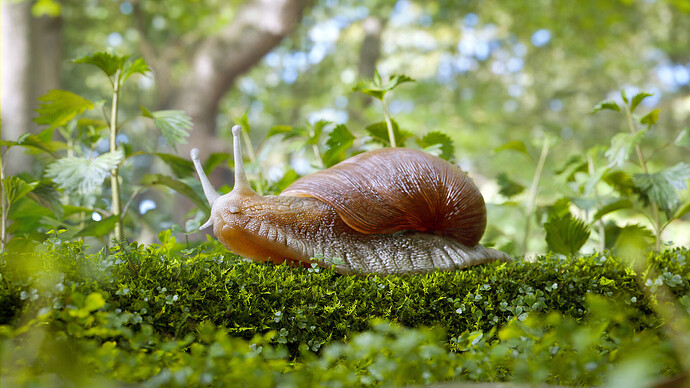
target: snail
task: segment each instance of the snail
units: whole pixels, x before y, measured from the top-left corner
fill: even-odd
[[[231,192],[220,196],[211,185],[201,166],[198,149],[191,150],[191,156],[207,199],[212,208],[210,218],[200,229],[212,226],[215,235],[227,249],[239,255],[256,261],[297,262],[307,266],[313,263],[326,267],[333,264],[341,274],[392,274],[421,273],[436,270],[453,270],[496,260],[511,261],[508,254],[478,244],[486,228],[486,209],[483,197],[471,179],[456,166],[440,158],[420,151],[403,148],[387,148],[365,152],[343,161],[328,169],[300,178],[278,195],[260,196],[250,186],[244,170],[240,144],[240,125],[232,127],[235,165],[235,183]]]

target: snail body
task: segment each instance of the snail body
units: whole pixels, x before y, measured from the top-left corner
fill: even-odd
[[[324,266],[334,265],[339,273],[367,273],[390,274],[419,273],[437,270],[453,270],[496,260],[511,260],[507,254],[478,244],[486,226],[486,210],[483,198],[474,183],[459,168],[437,157],[415,150],[400,148],[388,148],[359,154],[330,168],[299,179],[277,196],[260,196],[251,189],[244,172],[240,146],[240,127],[233,127],[235,157],[235,186],[230,193],[220,197],[211,186],[201,167],[197,150],[192,150],[192,157],[207,198],[212,207],[210,219],[201,229],[213,225],[214,233],[224,246],[234,253],[257,261],[314,263]]]

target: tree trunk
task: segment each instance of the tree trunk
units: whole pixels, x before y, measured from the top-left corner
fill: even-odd
[[[238,76],[242,74],[258,63],[269,51],[276,47],[301,19],[302,12],[312,2],[309,0],[249,0],[239,11],[234,21],[217,35],[203,41],[193,58],[190,71],[186,74],[171,100],[171,106],[185,110],[192,118],[195,126],[194,133],[187,148],[196,147],[202,149],[202,154],[213,152],[227,151],[213,140],[219,103]]]
[[[31,6],[30,2],[12,3],[6,1],[1,3],[1,58],[0,69],[1,77],[0,81],[1,89],[0,104],[2,108],[0,112],[2,129],[2,139],[9,140],[15,140],[31,128],[31,107],[32,107],[30,86],[31,52]],[[3,164],[7,177],[23,170],[29,165],[30,158],[21,149],[13,148],[7,154]]]
[[[16,140],[23,134],[37,131],[38,126],[33,123],[34,111],[37,105],[36,99],[48,91],[59,87],[60,72],[60,63],[62,59],[61,28],[61,19],[49,17],[34,18],[31,13],[32,2],[23,2],[19,3],[1,2],[1,46],[2,51],[0,68],[2,89],[0,98],[2,126],[2,138],[8,140]],[[30,165],[30,156],[25,155],[23,148],[15,147],[8,152],[5,160],[6,176],[15,175],[19,172],[26,171]]]

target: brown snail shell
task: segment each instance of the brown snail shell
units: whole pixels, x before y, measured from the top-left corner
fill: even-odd
[[[483,197],[471,179],[456,166],[438,157],[416,150],[401,148],[384,148],[356,155],[328,169],[300,178],[279,195],[314,197],[332,206],[348,226],[364,234],[383,234],[406,230],[432,233],[452,238],[467,246],[474,246],[479,242],[486,228],[486,209]]]

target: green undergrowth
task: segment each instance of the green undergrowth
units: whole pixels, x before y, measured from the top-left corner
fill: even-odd
[[[4,254],[0,268],[0,338],[2,342],[2,379],[13,384],[76,385],[140,383],[146,386],[242,385],[329,386],[422,384],[465,380],[539,382],[563,384],[600,384],[623,381],[646,382],[664,375],[676,375],[682,371],[673,342],[666,338],[664,321],[655,313],[656,288],[669,289],[682,314],[690,313],[690,253],[680,248],[649,257],[653,269],[637,274],[625,263],[605,252],[571,259],[558,255],[540,257],[534,262],[495,263],[456,271],[407,276],[341,276],[331,269],[278,266],[248,262],[230,255],[215,241],[182,250],[165,237],[161,245],[124,244],[89,255],[81,242],[62,242],[51,238],[40,250]]]

